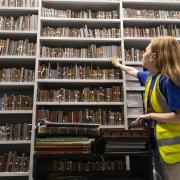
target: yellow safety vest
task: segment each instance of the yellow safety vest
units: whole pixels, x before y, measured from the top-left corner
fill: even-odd
[[[180,124],[176,123],[163,123],[157,122],[155,130],[157,142],[159,149],[161,157],[165,162],[169,164],[173,164],[179,162],[180,162]],[[150,103],[152,107],[154,112],[159,113],[166,113],[170,112],[170,110],[165,98],[161,92],[159,86],[159,81],[162,74],[159,74],[156,79],[155,82],[154,87],[153,87],[150,99]],[[150,86],[152,81],[152,77],[150,76],[149,76],[146,81],[145,94],[145,104],[146,111],[147,113],[148,92],[149,94]]]

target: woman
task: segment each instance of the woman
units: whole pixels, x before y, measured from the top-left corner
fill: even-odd
[[[149,71],[137,71],[135,68],[123,65],[120,64],[118,59],[114,57],[112,59],[112,63],[117,67],[126,72],[126,73],[138,78],[141,84],[145,86],[145,106],[146,110],[145,115],[139,116],[136,120],[137,124],[141,124],[142,120],[149,121],[156,121],[155,130],[155,136],[161,159],[162,165],[164,172],[164,179],[169,180],[180,180],[180,47],[177,41],[172,37],[159,37],[154,39],[153,39],[147,47],[142,60],[142,66]]]

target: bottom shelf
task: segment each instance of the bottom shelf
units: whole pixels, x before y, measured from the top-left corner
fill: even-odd
[[[0,172],[0,178],[3,177],[20,177],[23,176],[21,177],[25,176],[29,176],[29,172]]]
[[[3,180],[29,180],[29,176],[0,176],[0,179]]]
[[[125,180],[148,180],[152,179],[148,177],[143,177],[140,175],[135,174],[132,172],[79,172],[78,174],[76,173],[70,172],[65,174],[61,173],[48,173],[50,174],[45,173],[38,175],[38,177],[36,180],[71,180],[120,180],[118,179]],[[137,173],[140,174],[140,173],[141,172]]]
[[[28,180],[29,178],[29,172],[0,172],[0,179],[3,180]]]
[[[151,153],[146,151],[147,152],[127,152],[116,154],[92,155],[94,154],[88,155],[75,155],[49,156],[44,156],[36,154],[34,158],[35,158],[34,173],[34,180],[93,180],[120,180],[118,179],[125,180],[152,180],[152,157]],[[126,170],[125,158],[128,154],[130,162],[130,170]]]

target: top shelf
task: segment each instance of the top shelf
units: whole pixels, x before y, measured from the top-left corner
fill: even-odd
[[[106,9],[110,10],[118,7],[119,9],[120,7],[120,1],[116,0],[99,0],[101,1],[93,0],[42,0],[42,6],[47,8],[64,9],[68,9],[66,8],[73,9],[77,9],[75,10],[82,9],[102,9],[100,10]]]
[[[180,6],[179,0],[158,0],[160,1],[154,0],[145,0],[147,1],[141,0],[122,0],[123,4],[133,4],[131,3],[136,4],[171,4],[169,5],[179,4]]]
[[[0,7],[0,16],[10,16],[17,17],[21,15],[24,16],[22,15],[33,14],[38,14],[38,7]]]
[[[50,4],[63,3],[69,4],[73,4],[78,3],[76,4],[80,3],[87,4],[93,4],[91,3],[96,4],[104,4],[102,5],[107,4],[118,4],[121,2],[118,0],[100,0],[102,1],[94,0],[42,0],[42,3]]]
[[[177,1],[171,0],[172,1],[168,0],[158,0],[160,1],[152,0],[145,0],[147,1],[141,0],[122,0],[123,6],[123,8],[135,8],[140,9],[144,8],[151,9],[167,9],[171,10],[174,9],[172,10],[180,9],[180,2],[176,0]],[[162,6],[163,4],[163,8]]]

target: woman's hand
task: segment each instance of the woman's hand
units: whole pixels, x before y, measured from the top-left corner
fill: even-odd
[[[146,121],[146,120],[150,120],[150,115],[148,114],[144,114],[146,115],[140,115],[136,120],[131,122],[131,127],[136,127],[137,128],[142,126]]]
[[[111,60],[113,65],[117,67],[120,65],[119,60],[120,59],[116,57],[112,57]]]
[[[136,121],[149,120],[151,119],[150,114],[143,114],[145,115],[140,115],[136,120]]]
[[[140,115],[135,121],[137,124],[137,126],[142,126],[144,123],[144,128],[150,127],[154,127],[154,125],[151,125],[152,121],[151,120],[150,114],[146,114],[144,115]]]
[[[134,68],[129,66],[123,65],[119,62],[119,58],[115,57],[112,57],[111,60],[113,65],[122,70],[123,71],[124,71],[128,74],[137,78],[137,76],[138,70]]]

